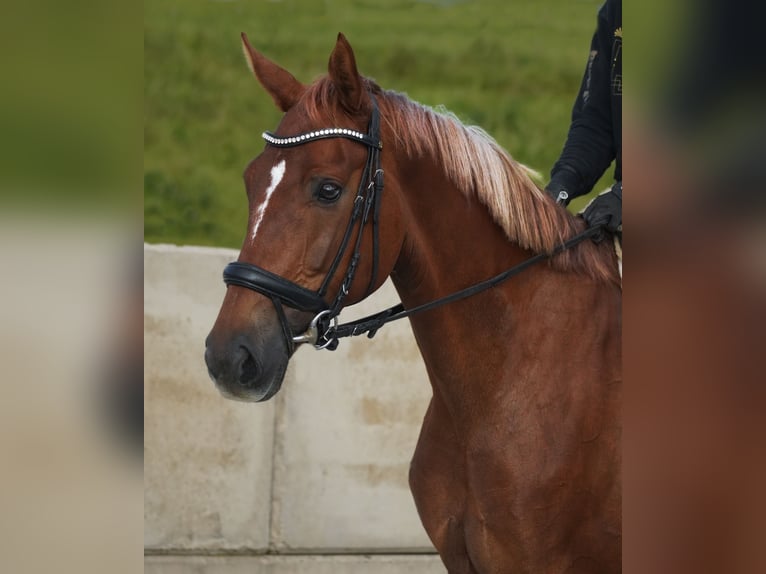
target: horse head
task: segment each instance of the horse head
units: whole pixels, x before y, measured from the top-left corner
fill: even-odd
[[[228,265],[225,275],[228,288],[217,319],[206,341],[205,358],[211,378],[226,397],[249,401],[265,401],[279,390],[290,358],[297,345],[312,338],[300,335],[313,326],[316,339],[317,326],[337,315],[343,306],[358,302],[380,286],[393,269],[404,239],[396,181],[388,177],[383,195],[380,128],[374,85],[359,74],[351,46],[341,33],[330,56],[327,75],[308,86],[252,48],[243,33],[243,50],[250,68],[281,111],[285,113],[274,134],[265,132],[266,148],[245,168],[244,179],[249,205],[248,228],[237,262]],[[386,223],[378,229],[378,219]]]

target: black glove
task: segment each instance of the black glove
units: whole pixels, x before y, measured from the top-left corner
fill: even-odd
[[[622,222],[621,218],[622,202],[622,183],[621,181],[614,184],[610,190],[599,195],[586,207],[582,215],[589,227],[603,227],[608,231],[613,232],[622,231]]]

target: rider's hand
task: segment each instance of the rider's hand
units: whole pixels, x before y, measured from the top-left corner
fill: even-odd
[[[622,225],[621,215],[622,207],[622,183],[621,181],[614,184],[612,188],[594,198],[581,214],[589,227],[603,227],[608,231],[613,232],[622,231]]]

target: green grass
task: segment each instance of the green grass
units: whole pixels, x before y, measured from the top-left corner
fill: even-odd
[[[145,103],[144,143],[145,237],[147,241],[239,247],[246,228],[247,206],[241,175],[245,165],[264,148],[259,133],[276,125],[281,115],[246,67],[241,51],[239,33],[245,31],[253,45],[306,83],[324,73],[337,32],[342,31],[353,45],[360,71],[386,88],[404,92],[425,105],[443,105],[466,122],[481,125],[519,160],[547,174],[558,155],[566,135],[572,103],[579,87],[600,0],[496,0],[492,1],[446,0],[153,0],[144,4]],[[597,190],[607,185],[609,173]]]

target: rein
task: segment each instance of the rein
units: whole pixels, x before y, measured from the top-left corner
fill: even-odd
[[[537,254],[491,278],[440,298],[406,310],[401,303],[379,312],[348,323],[330,326],[320,337],[336,340],[342,338],[367,334],[368,338],[373,338],[379,329],[389,323],[460,300],[467,298],[487,290],[519,274],[535,264],[551,258],[560,253],[573,247],[586,239],[594,237],[603,232],[599,227],[591,227],[577,234],[558,246],[550,253]]]
[[[383,190],[383,171],[380,167],[380,153],[382,149],[378,104],[372,94],[372,111],[367,134],[344,128],[322,129],[295,136],[281,137],[266,131],[262,136],[268,144],[277,147],[292,147],[321,139],[343,138],[358,142],[368,147],[368,156],[355,199],[351,216],[339,248],[318,291],[313,291],[255,265],[241,261],[231,262],[224,268],[223,279],[227,285],[236,285],[256,291],[270,298],[276,310],[285,339],[289,357],[294,353],[296,344],[310,343],[317,349],[336,350],[340,339],[365,334],[371,339],[386,324],[481,293],[519,274],[535,264],[553,257],[587,239],[599,235],[603,231],[597,227],[588,228],[555,247],[550,253],[538,254],[495,276],[438,299],[407,309],[400,303],[382,311],[348,323],[338,324],[338,316],[353,281],[359,261],[364,228],[371,218],[373,235],[373,260],[371,276],[364,298],[373,291],[378,271],[379,236],[378,227],[380,201]],[[329,285],[349,245],[357,221],[359,226],[349,264],[339,290],[330,306],[326,303],[325,296]],[[292,309],[316,313],[307,330],[303,335],[293,335],[283,308],[283,303]]]

